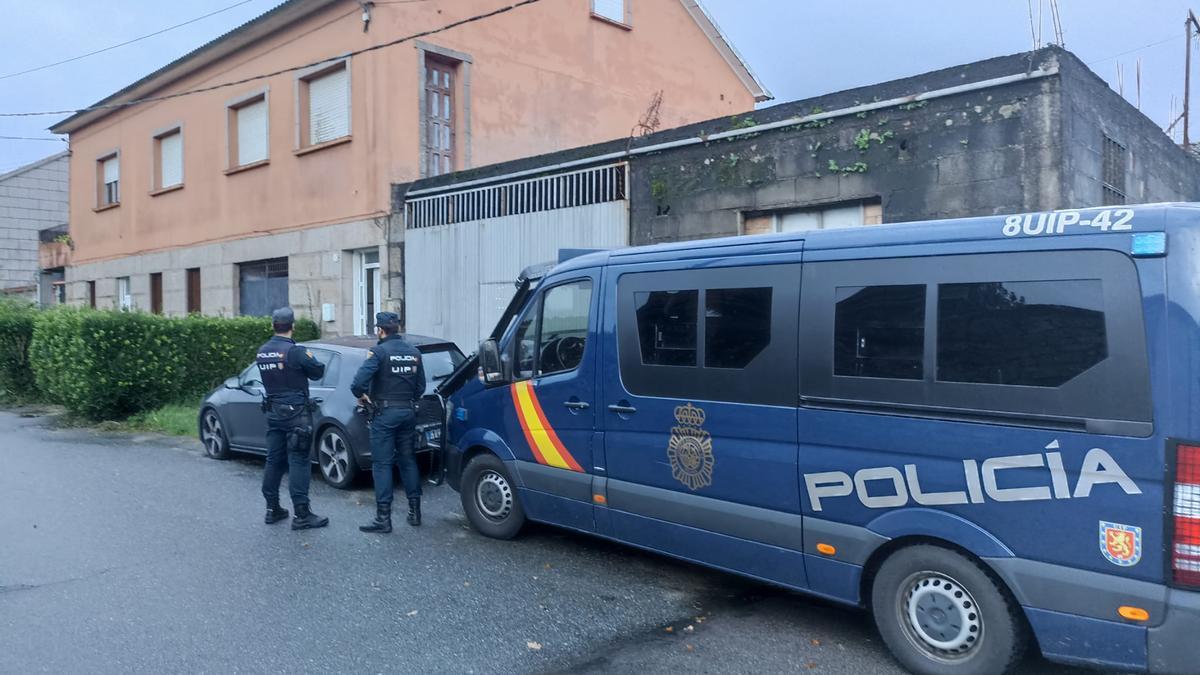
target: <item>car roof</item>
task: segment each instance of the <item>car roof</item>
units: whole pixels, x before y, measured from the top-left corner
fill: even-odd
[[[344,336],[340,337],[333,337],[302,343],[314,347],[331,349],[339,352],[354,349],[366,350],[376,345],[378,341],[374,337],[362,336]],[[401,337],[406,341],[422,351],[432,351],[436,348],[443,347],[451,347],[457,349],[457,345],[449,340],[429,336],[401,333]]]

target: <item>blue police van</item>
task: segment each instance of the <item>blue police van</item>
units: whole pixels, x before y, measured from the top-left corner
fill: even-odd
[[[1200,206],[1181,204],[1076,210],[705,241],[588,253],[519,279],[518,293],[492,337],[447,388],[445,471],[474,527],[489,537],[512,538],[527,519],[578,530],[869,610],[898,662],[917,673],[1000,673],[1034,648],[1053,661],[1159,673],[1200,673]]]

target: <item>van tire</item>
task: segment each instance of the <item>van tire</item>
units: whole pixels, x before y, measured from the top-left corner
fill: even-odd
[[[483,535],[498,539],[510,539],[516,536],[524,525],[526,518],[518,497],[515,484],[507,468],[499,458],[489,453],[484,453],[472,459],[463,473],[460,493],[463,509],[473,527]]]
[[[1018,606],[994,578],[976,562],[952,550],[932,545],[915,545],[897,551],[884,561],[875,576],[872,587],[872,609],[878,630],[894,656],[906,669],[921,675],[989,675],[1010,672],[1022,658],[1028,645],[1027,629]]]

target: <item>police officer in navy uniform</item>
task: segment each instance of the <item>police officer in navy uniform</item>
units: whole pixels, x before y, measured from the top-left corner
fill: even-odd
[[[377,513],[373,522],[358,529],[365,532],[391,533],[391,508],[393,497],[393,466],[398,463],[409,507],[407,522],[412,526],[419,526],[421,521],[420,501],[421,480],[415,457],[413,444],[416,418],[416,403],[424,393],[425,377],[421,353],[399,335],[399,317],[393,312],[381,312],[376,315],[376,325],[379,342],[368,353],[368,357],[353,378],[351,392],[365,404],[373,402],[379,410],[370,427],[372,470],[376,496]]]
[[[264,408],[267,418],[267,456],[261,492],[267,503],[265,522],[271,524],[288,518],[289,512],[279,504],[279,490],[284,470],[288,472],[290,496],[295,512],[291,527],[295,530],[325,527],[328,523],[328,518],[318,516],[310,511],[308,494],[311,475],[310,453],[312,438],[311,402],[308,381],[321,379],[326,367],[303,347],[297,345],[293,339],[294,313],[290,306],[275,310],[272,316],[274,336],[258,349],[257,362],[266,392]]]

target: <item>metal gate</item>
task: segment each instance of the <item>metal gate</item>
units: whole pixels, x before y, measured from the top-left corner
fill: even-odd
[[[404,266],[406,331],[453,339],[468,354],[492,327],[512,296],[516,276],[527,266],[556,259],[561,248],[614,248],[628,245],[627,165],[622,163],[485,187],[447,192],[407,200]]]

